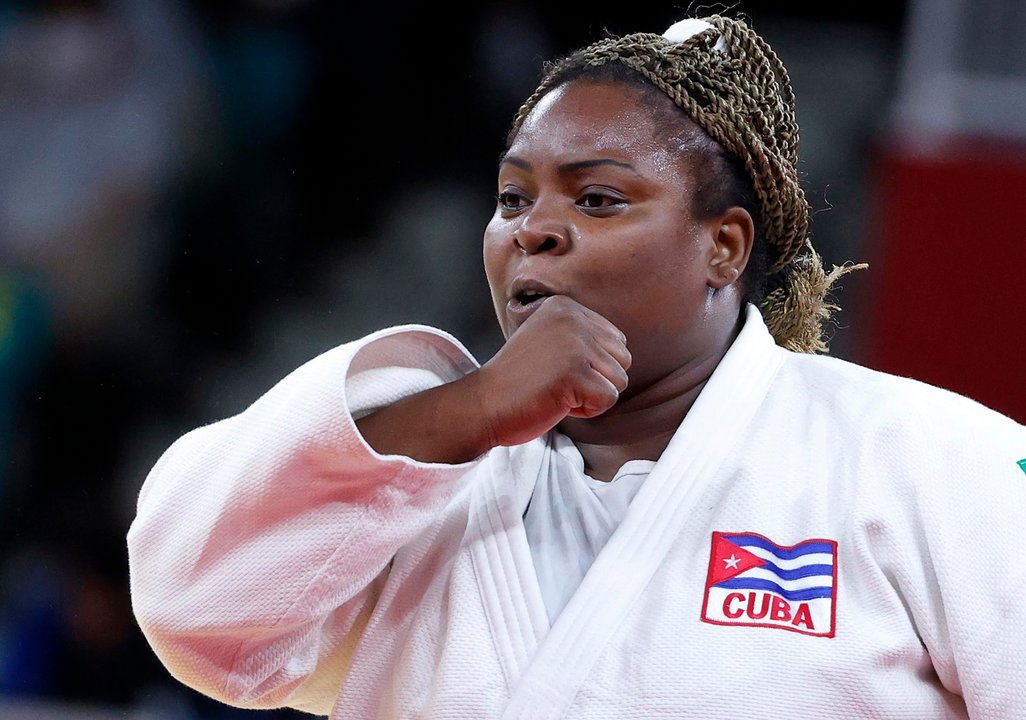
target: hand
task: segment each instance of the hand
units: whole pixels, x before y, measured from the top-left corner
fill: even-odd
[[[624,334],[604,317],[564,295],[554,295],[538,301],[540,305],[510,337],[502,348],[477,373],[476,383],[490,435],[490,446],[515,445],[539,437],[566,417],[589,418],[602,414],[614,405],[627,385],[631,357]]]
[[[539,437],[566,417],[591,418],[605,412],[617,402],[620,393],[627,387],[627,371],[631,362],[624,335],[605,318],[566,296],[554,295],[539,301],[540,305],[511,336],[497,354],[481,368],[460,379],[411,395],[360,419],[356,424],[365,440],[381,454],[401,454],[425,462],[458,463],[469,461],[499,445],[516,445]]]

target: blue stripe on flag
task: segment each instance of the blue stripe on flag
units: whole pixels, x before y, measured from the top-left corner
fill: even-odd
[[[788,560],[814,553],[834,554],[834,547],[831,543],[814,541],[809,541],[798,545],[793,548],[787,549],[778,546],[761,537],[753,535],[723,535],[725,539],[739,546],[753,546],[761,548],[773,553],[777,558]]]
[[[782,569],[770,562],[767,562],[763,565],[757,567],[762,570],[767,570],[777,576],[782,580],[793,580],[815,576],[833,576],[833,566],[828,564],[816,564],[808,565],[793,569]]]
[[[797,590],[786,590],[779,585],[769,580],[757,578],[736,577],[716,584],[715,587],[743,590],[765,590],[772,591],[791,601],[801,601],[822,598],[830,598],[833,594],[833,587],[816,587]]]

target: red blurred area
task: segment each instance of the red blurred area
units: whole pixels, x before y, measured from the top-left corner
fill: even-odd
[[[967,395],[1022,422],[1026,420],[1026,242],[1022,219],[1026,204],[1026,145],[951,139],[925,153],[912,150],[911,145],[899,144],[880,154],[874,183],[875,209],[873,246],[876,259],[874,293],[867,304],[872,317],[873,335],[864,348],[867,364],[881,370],[916,378]]]

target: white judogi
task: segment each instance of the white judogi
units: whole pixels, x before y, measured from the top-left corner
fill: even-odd
[[[360,438],[352,417],[474,370],[476,363],[458,342],[438,330],[417,326],[395,327],[329,351],[295,371],[239,415],[193,431],[174,443],[147,477],[129,537],[133,607],[148,640],[173,675],[194,688],[231,704],[252,707],[290,705],[341,718],[884,718],[892,719],[1026,718],[1026,561],[1020,529],[1026,514],[1026,427],[958,395],[826,357],[794,354],[775,346],[755,308],[748,308],[747,323],[560,614],[550,623],[525,532],[524,513],[542,470],[558,451],[543,438],[454,466],[377,455]]]

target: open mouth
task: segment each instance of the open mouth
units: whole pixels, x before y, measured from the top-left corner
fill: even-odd
[[[540,279],[521,277],[514,280],[509,290],[510,294],[506,310],[514,316],[519,317],[521,321],[540,307],[547,298],[560,294],[562,291]]]
[[[516,293],[515,298],[521,305],[526,306],[548,297],[548,295],[539,291],[529,290],[525,290],[520,292]]]

